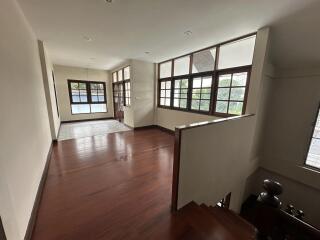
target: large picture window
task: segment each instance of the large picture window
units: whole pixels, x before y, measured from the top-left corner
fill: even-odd
[[[104,82],[83,81],[75,80],[68,80],[69,98],[70,96],[71,112],[73,114],[81,114],[100,113],[107,111],[106,103],[107,105],[106,98],[106,88]]]
[[[245,113],[249,82],[256,38],[256,34],[251,34],[236,39],[185,55],[184,56],[168,60],[158,64],[158,90],[158,107],[172,108],[172,109],[195,112],[211,115],[226,116],[240,115]]]

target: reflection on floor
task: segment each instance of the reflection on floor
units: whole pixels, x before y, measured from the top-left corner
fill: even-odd
[[[32,240],[157,240],[178,239],[173,236],[180,228],[173,225],[170,209],[174,137],[167,133],[154,128],[145,130],[129,131],[85,138],[61,141],[54,145],[49,167],[48,175],[43,192]]]
[[[132,130],[131,129],[116,120],[99,120],[97,121],[91,121],[75,123],[65,123],[61,124],[61,126],[58,138],[59,141],[63,140],[80,138],[100,135],[104,135],[110,133],[126,131]]]

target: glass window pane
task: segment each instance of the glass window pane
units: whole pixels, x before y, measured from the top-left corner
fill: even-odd
[[[180,88],[180,84],[181,80],[175,80],[175,86],[174,84],[175,88]]]
[[[71,106],[72,114],[77,114],[90,113],[90,105],[88,104],[74,104],[72,105]]]
[[[98,102],[98,96],[96,95],[91,95],[92,102]]]
[[[200,94],[201,90],[199,89],[193,89],[192,94],[192,99],[200,99]]]
[[[164,105],[165,103],[165,99],[164,98],[160,98],[160,105]]]
[[[247,78],[247,72],[243,72],[241,73],[237,73],[233,74],[232,81],[232,86],[246,86]]]
[[[125,68],[124,69],[124,79],[126,80],[130,79],[130,66],[129,66]]]
[[[206,99],[210,100],[210,94],[201,94],[201,99]]]
[[[113,82],[117,82],[118,81],[117,76],[117,72],[114,72],[113,75]]]
[[[253,36],[233,42],[223,45],[220,47],[219,58],[218,68],[223,69],[241,66],[250,65],[252,64],[256,36]]]
[[[224,75],[220,75],[219,78],[219,82],[218,87],[229,87],[231,83],[231,74],[228,74]]]
[[[181,88],[188,88],[188,79],[182,79],[181,82]]]
[[[91,90],[95,90],[98,89],[98,84],[92,83],[90,85]]]
[[[200,103],[200,110],[205,111],[209,111],[210,105],[210,101],[206,100],[201,100]]]
[[[243,103],[241,102],[230,102],[229,104],[229,108],[228,113],[231,114],[241,115],[242,113]]]
[[[191,109],[195,110],[199,110],[200,102],[200,100],[192,100],[191,105]]]
[[[317,167],[315,168],[320,168],[320,139],[315,139],[314,137],[311,141],[310,147],[309,150],[307,157],[306,164],[310,166]]]
[[[174,98],[180,98],[180,93],[179,92],[174,94]]]
[[[211,87],[212,83],[212,77],[211,76],[209,77],[204,77],[202,80],[202,87]]]
[[[166,97],[170,97],[171,95],[171,90],[166,90]]]
[[[193,60],[192,73],[197,73],[209,71],[213,71],[214,70],[215,62],[216,48],[211,48],[213,49],[209,49],[199,52],[193,54]]]
[[[172,73],[171,74],[172,68],[172,63],[173,62],[170,61],[160,64],[160,78],[164,78],[171,77]]]
[[[85,95],[80,95],[80,101],[83,102],[87,102],[88,100],[87,101],[87,96]]]
[[[224,101],[217,101],[216,104],[216,109],[215,111],[219,113],[227,113],[228,106],[228,102]]]
[[[229,98],[230,88],[220,88],[218,89],[217,98],[219,100],[229,100]]]
[[[171,81],[166,81],[166,89],[171,89]]]
[[[165,104],[166,106],[170,106],[170,98],[166,98],[165,100]]]
[[[193,81],[193,88],[200,88],[201,86],[201,78],[194,78]]]
[[[165,97],[165,90],[161,90],[160,95],[160,97]]]
[[[80,102],[80,98],[79,95],[73,95],[72,97],[72,101],[75,102]]]
[[[166,85],[166,82],[161,82],[161,89],[165,89]]]
[[[174,107],[179,107],[179,99],[174,99]]]
[[[119,70],[118,73],[118,81],[122,81],[123,79],[123,74],[122,70]]]
[[[72,90],[72,95],[79,95],[80,93],[80,91],[78,90]]]
[[[76,90],[80,89],[79,88],[78,83],[71,83],[71,89]]]
[[[190,60],[190,56],[185,56],[187,57],[182,57],[174,60],[174,76],[185,75],[185,74],[189,74]]]
[[[106,104],[91,104],[91,112],[93,113],[97,113],[106,112],[107,108],[106,110]]]
[[[187,100],[185,99],[181,99],[180,102],[180,108],[186,108],[187,106]]]
[[[245,92],[245,88],[239,87],[235,88],[231,88],[230,99],[231,100],[238,100],[242,101],[244,100]]]
[[[79,89],[86,89],[86,84],[84,83],[79,83]]]
[[[211,88],[202,88],[201,90],[201,94],[210,94],[211,92]]]
[[[101,102],[105,101],[105,100],[104,96],[98,96],[99,102]]]

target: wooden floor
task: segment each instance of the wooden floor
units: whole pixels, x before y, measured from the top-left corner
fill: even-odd
[[[57,239],[61,240],[120,239],[175,239],[175,228],[173,220],[170,209],[174,136],[157,129],[143,130],[114,133],[103,136],[99,136],[63,141],[54,146],[49,172],[40,206],[37,220],[32,239],[37,240],[46,240]]]

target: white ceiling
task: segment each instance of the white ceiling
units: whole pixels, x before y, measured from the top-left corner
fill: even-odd
[[[255,31],[264,26],[272,26],[272,56],[275,64],[281,66],[292,66],[304,64],[310,64],[315,65],[320,63],[320,33],[317,29],[320,19],[320,1],[316,0],[116,0],[112,3],[107,3],[103,0],[18,0],[27,18],[34,30],[38,38],[45,41],[49,54],[55,64],[103,69],[110,69],[127,59],[139,59],[154,62],[158,62]],[[185,36],[184,31],[192,31],[192,36]],[[86,41],[83,37],[90,37],[93,41]]]

